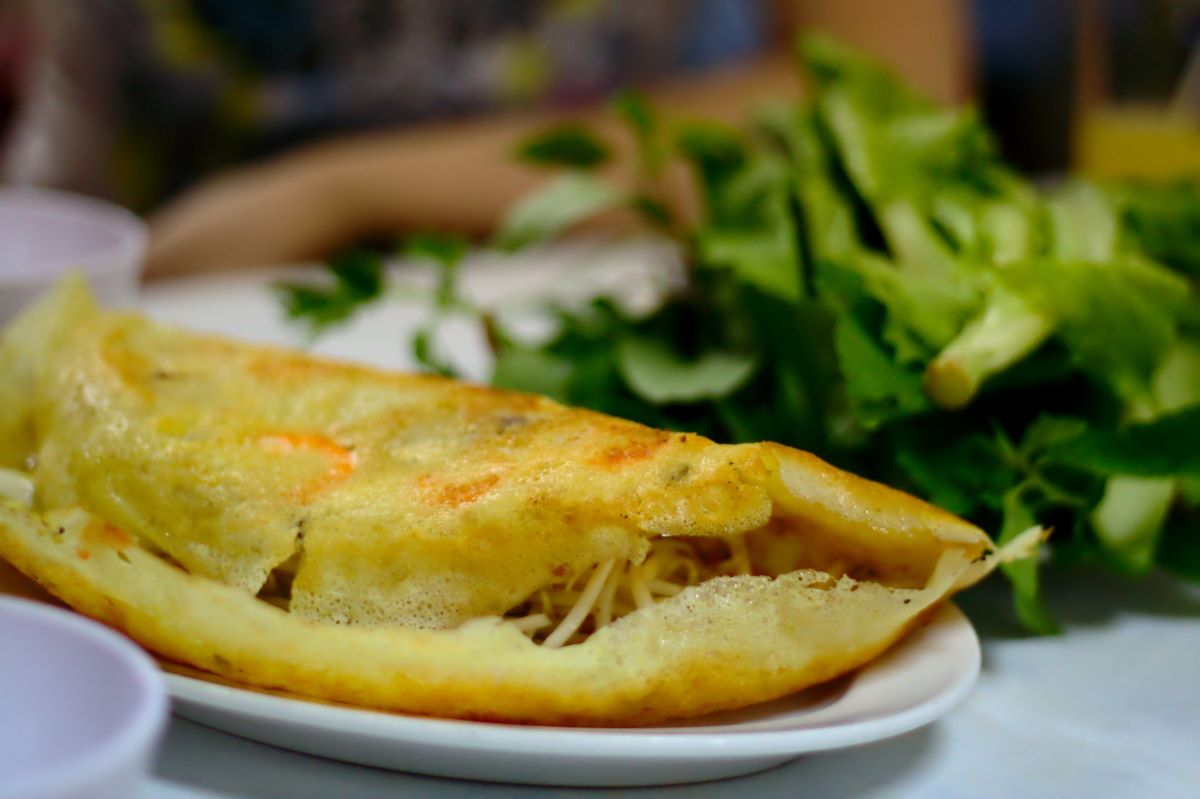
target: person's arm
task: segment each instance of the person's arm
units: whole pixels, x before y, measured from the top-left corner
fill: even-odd
[[[225,172],[205,182],[152,216],[147,271],[151,276],[190,271],[312,259],[363,236],[406,230],[435,230],[479,234],[487,232],[516,199],[545,179],[545,173],[514,162],[515,147],[529,134],[566,117],[544,112],[530,112],[435,124],[335,139],[311,145],[265,162]],[[787,58],[770,58],[659,88],[650,93],[669,113],[735,122],[765,98],[796,94],[797,80]],[[594,126],[617,146],[617,165],[631,144],[610,116],[598,109],[569,115]]]
[[[364,236],[408,230],[436,230],[480,234],[488,232],[511,204],[546,178],[542,172],[514,163],[513,151],[522,139],[559,118],[543,111],[429,125],[314,144],[268,162],[225,173],[200,185],[152,217],[148,271],[150,275],[313,259]],[[870,0],[775,0],[777,23],[774,51],[749,63],[688,77],[650,89],[649,96],[669,114],[737,123],[766,99],[794,96],[800,87],[790,50],[795,31],[811,28],[826,30],[880,54],[939,99],[960,99],[967,85],[966,24],[959,0],[914,0],[887,5]],[[594,125],[618,145],[617,165],[631,144],[610,116],[598,109],[570,116]],[[675,179],[673,194],[686,204],[686,181]]]

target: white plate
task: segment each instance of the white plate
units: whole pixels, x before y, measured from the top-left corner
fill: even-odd
[[[902,734],[934,721],[955,706],[970,690],[980,670],[980,648],[973,627],[956,607],[946,606],[928,626],[914,633],[887,654],[850,677],[787,698],[734,713],[725,713],[661,727],[629,729],[581,729],[457,721],[377,712],[280,697],[176,675],[166,675],[176,714],[246,738],[306,753],[373,766],[431,775],[501,782],[581,786],[627,786],[696,782],[748,774],[780,764],[803,754],[858,745]]]
[[[746,774],[772,767],[807,753],[852,746],[899,735],[937,719],[967,695],[979,672],[979,643],[967,619],[949,606],[931,624],[855,675],[789,698],[753,708],[657,728],[627,729],[571,729],[453,721],[375,712],[281,697],[175,675],[166,676],[177,714],[242,737],[324,757],[403,771],[489,781],[580,786],[623,786],[695,782]],[[508,262],[480,256],[463,265],[463,289],[472,297],[498,307],[535,295],[565,300],[600,293],[617,294],[632,308],[645,303],[641,289],[651,290],[664,272],[665,253],[646,247],[590,251],[586,244]],[[300,344],[302,337],[280,319],[278,302],[267,288],[270,281],[302,273],[251,271],[229,275],[204,275],[155,285],[142,299],[154,315],[189,327],[278,344]],[[316,344],[320,354],[371,363],[386,368],[411,368],[405,343],[427,312],[420,304],[391,303],[370,309]],[[443,331],[443,346],[471,376],[481,379],[487,374],[486,349],[478,332],[453,326]],[[397,280],[419,281],[424,273],[410,264],[397,267]],[[558,279],[569,264],[572,280]]]

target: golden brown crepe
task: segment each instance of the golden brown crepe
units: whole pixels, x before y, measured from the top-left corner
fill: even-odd
[[[794,691],[856,668],[882,652],[934,606],[988,572],[997,558],[984,532],[921,501],[835,469],[809,454],[772,444],[721,446],[696,435],[665,432],[524,395],[427,376],[391,374],[185,332],[132,315],[99,311],[81,283],[67,283],[26,313],[0,339],[0,467],[28,475],[34,500],[0,502],[0,555],[62,600],[167,657],[245,684],[377,708],[453,717],[568,724],[641,724],[750,704]]]

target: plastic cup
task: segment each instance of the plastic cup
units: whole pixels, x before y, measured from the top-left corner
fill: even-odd
[[[0,799],[123,799],[134,795],[147,773],[166,720],[168,704],[164,685],[156,665],[143,651],[122,636],[75,613],[28,600],[0,596]]]
[[[137,216],[118,206],[91,198],[53,190],[26,188],[0,188],[0,325],[15,316],[21,309],[67,274],[78,272],[84,274],[97,297],[105,304],[116,306],[130,305],[135,301],[147,240],[146,226]]]

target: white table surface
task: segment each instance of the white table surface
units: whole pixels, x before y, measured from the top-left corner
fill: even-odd
[[[1068,631],[1061,637],[1026,638],[1011,625],[1005,587],[995,578],[959,599],[984,640],[984,671],[971,698],[942,721],[900,738],[851,750],[810,756],[758,775],[703,785],[631,790],[542,788],[474,783],[401,774],[329,761],[248,741],[174,717],[156,762],[154,777],[138,799],[361,797],[599,797],[615,795],[645,797],[923,797],[1144,799],[1200,797],[1200,588],[1161,574],[1137,583],[1095,573],[1060,576],[1049,587],[1049,600]],[[632,306],[650,303],[664,253],[643,247],[603,248],[575,245],[507,263],[479,257],[466,266],[466,285],[471,296],[508,306],[515,299],[548,293],[561,297],[580,297],[598,288],[619,291]],[[260,341],[299,344],[303,336],[283,323],[268,284],[282,275],[306,274],[276,270],[173,280],[149,285],[142,302],[152,315],[192,327]],[[316,352],[398,368],[411,366],[404,335],[425,314],[419,303],[394,301],[374,309],[315,344]],[[445,330],[446,349],[474,376],[487,372],[477,333],[469,324],[451,323]],[[399,270],[405,281],[428,286],[430,276],[409,265]]]

